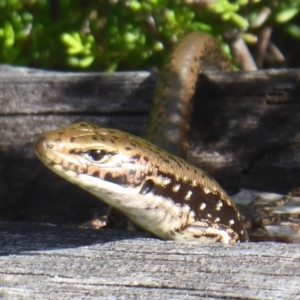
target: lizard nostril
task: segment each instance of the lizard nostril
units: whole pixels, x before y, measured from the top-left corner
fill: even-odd
[[[45,155],[46,151],[51,150],[53,150],[55,147],[55,142],[50,140],[48,140],[43,136],[42,136],[38,138],[35,144],[35,147],[37,155]]]
[[[44,144],[45,149],[47,150],[51,150],[55,148],[55,142],[51,141],[45,139]]]

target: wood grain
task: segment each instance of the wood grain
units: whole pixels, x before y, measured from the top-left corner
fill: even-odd
[[[128,72],[112,74],[98,73],[72,73],[52,72],[4,66],[0,67],[0,126],[1,130],[0,151],[0,221],[23,221],[48,222],[73,225],[85,222],[106,212],[106,208],[100,202],[49,172],[36,159],[34,151],[34,141],[41,133],[79,121],[88,121],[100,126],[121,129],[140,136],[145,135],[157,75],[144,72]],[[200,76],[195,99],[195,110],[192,127],[189,160],[209,173],[232,195],[241,188],[272,192],[285,193],[300,185],[300,97],[300,81],[299,70],[269,70],[267,71],[227,73],[207,73]]]
[[[106,207],[98,200],[46,170],[35,157],[33,144],[36,138],[43,132],[79,121],[88,121],[103,126],[121,129],[142,136],[145,132],[157,76],[145,72],[108,74],[100,73],[61,73],[0,66],[0,221],[9,221],[0,225],[0,299],[7,299],[117,299],[197,299],[205,297],[211,299],[300,299],[300,254],[299,245],[272,243],[252,243],[229,246],[166,242],[150,238],[141,233],[106,230],[101,232],[71,228],[18,222],[44,222],[76,226],[106,213]],[[244,188],[284,193],[299,185],[300,171],[300,70],[270,70],[247,73],[240,72],[230,74],[212,73],[202,74],[197,88],[195,113],[192,127],[189,159],[209,172],[230,192]]]
[[[300,251],[298,245],[293,245],[268,243],[256,244],[252,243],[227,246],[220,244],[207,244],[168,242],[147,237],[142,234],[110,230],[98,231],[84,230],[35,224],[1,223],[0,228],[1,239],[0,244],[0,299],[114,299],[118,298],[137,299],[197,299],[201,298],[222,299],[300,299]]]

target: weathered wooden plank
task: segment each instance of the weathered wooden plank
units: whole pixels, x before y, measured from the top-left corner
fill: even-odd
[[[9,223],[0,225],[0,297],[7,299],[53,299],[59,296],[74,299],[108,297],[163,299],[190,299],[205,297],[213,299],[260,298],[287,299],[299,299],[299,265],[300,259],[299,246],[268,243],[256,244],[252,243],[231,246],[217,245],[182,244],[142,238],[140,233],[110,231],[96,232],[28,224]],[[0,71],[0,220],[15,221],[35,221],[74,225],[83,223],[105,213],[105,207],[82,191],[59,179],[40,164],[34,156],[33,142],[40,133],[81,120],[97,123],[102,126],[118,128],[144,136],[156,77],[146,73],[96,74],[80,74],[49,72],[2,67]],[[249,72],[228,74],[212,73],[202,75],[197,91],[194,121],[192,125],[190,160],[217,176],[218,180],[230,190],[244,187],[284,192],[291,188],[299,186],[300,165],[299,150],[300,139],[299,70]]]
[[[73,73],[55,72],[5,66],[0,66],[0,114],[11,114],[58,113],[103,113],[135,113],[149,110],[153,97],[157,75],[146,72],[122,72],[111,74],[98,72],[92,73]],[[234,97],[233,102],[237,103],[241,101],[245,104],[258,105],[268,104],[273,105],[289,103],[299,104],[300,87],[299,89],[300,71],[296,69],[292,70],[283,69],[279,70],[267,70],[251,72],[234,72],[230,73],[210,72],[200,75],[197,92],[195,99],[206,99],[198,102],[201,108],[215,101],[221,101],[217,104],[227,105],[222,100],[213,98],[227,98]]]
[[[89,114],[98,113],[102,114],[125,113],[129,114],[148,111],[153,98],[153,93],[155,84],[156,76],[149,76],[149,72],[123,72],[111,74],[101,73],[70,73],[45,71],[23,68],[6,67],[0,67],[0,110],[1,114],[11,115],[24,114]]]
[[[148,115],[154,90],[156,77],[145,72],[108,74],[100,73],[63,73],[6,67],[0,67],[0,127],[1,131],[0,150],[0,220],[13,221],[40,221],[64,224],[79,224],[105,212],[105,208],[97,201],[47,171],[35,157],[33,144],[36,138],[43,132],[78,121],[89,121],[105,127],[118,128],[141,136],[145,135]],[[299,186],[300,170],[300,101],[299,97],[300,81],[299,70],[269,70],[247,73],[210,73],[201,75],[197,90],[194,120],[192,126],[189,160],[212,175],[231,193],[243,188],[283,193]]]
[[[168,242],[146,237],[140,233],[109,230],[97,231],[23,223],[0,223],[0,298],[5,299],[55,299],[59,298],[76,299],[122,298],[135,299],[197,299],[201,298],[220,299],[300,299],[300,251],[298,245],[292,245],[268,243],[254,243],[231,245]]]

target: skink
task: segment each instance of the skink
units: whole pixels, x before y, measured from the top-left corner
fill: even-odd
[[[223,54],[215,40],[209,35],[202,33],[190,33],[173,50],[159,78],[149,125],[148,138],[149,142],[127,133],[113,129],[100,128],[89,123],[79,123],[44,134],[36,141],[36,152],[41,161],[49,168],[62,177],[86,190],[125,215],[135,224],[163,239],[180,240],[188,240],[193,239],[198,241],[232,243],[249,241],[241,216],[229,197],[216,181],[203,171],[196,168],[180,157],[186,157],[188,146],[188,135],[192,109],[192,101],[199,70],[202,66],[207,64],[222,70],[232,70],[229,61]]]

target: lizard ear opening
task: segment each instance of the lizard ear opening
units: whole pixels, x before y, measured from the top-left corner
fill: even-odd
[[[153,181],[154,180],[149,179],[147,180],[146,180],[141,188],[140,192],[138,192],[142,195],[145,195],[151,193],[153,194],[154,193],[155,185]]]

